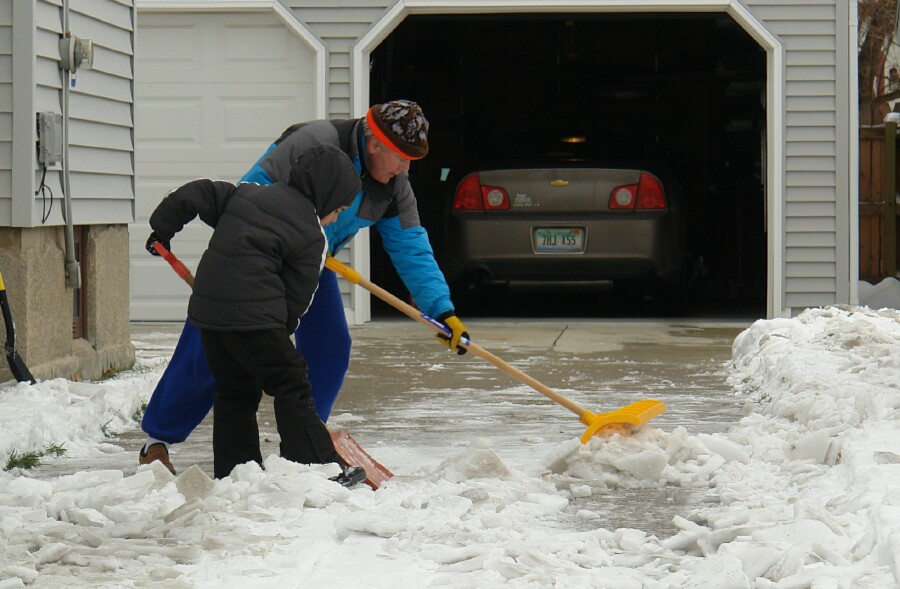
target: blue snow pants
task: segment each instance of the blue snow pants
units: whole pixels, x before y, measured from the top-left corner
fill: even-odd
[[[198,329],[187,320],[169,364],[154,390],[142,420],[142,430],[153,438],[170,443],[182,443],[196,426],[200,424],[212,408],[218,384],[208,366]],[[298,351],[308,362],[308,374],[316,410],[322,420],[327,421],[341,387],[349,365],[351,340],[336,276],[332,271],[325,269],[322,274],[313,301],[295,334]]]

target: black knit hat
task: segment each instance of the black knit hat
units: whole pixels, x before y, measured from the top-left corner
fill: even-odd
[[[418,104],[407,100],[396,100],[372,106],[367,112],[366,119],[369,128],[379,141],[394,152],[406,159],[415,160],[423,158],[428,152],[428,145],[427,136],[429,124]]]

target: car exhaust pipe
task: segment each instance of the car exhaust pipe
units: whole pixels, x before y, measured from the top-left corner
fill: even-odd
[[[470,290],[491,283],[491,274],[489,269],[485,266],[477,266],[469,272],[468,286]]]

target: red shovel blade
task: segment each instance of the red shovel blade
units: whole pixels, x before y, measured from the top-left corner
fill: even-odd
[[[392,473],[368,454],[346,431],[333,431],[331,435],[335,448],[339,456],[347,465],[363,467],[366,473],[366,483],[373,489],[378,489],[383,482],[393,477]]]

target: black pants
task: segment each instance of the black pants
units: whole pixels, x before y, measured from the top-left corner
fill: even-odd
[[[227,477],[235,466],[252,460],[262,463],[256,415],[263,391],[274,397],[274,409],[282,458],[305,464],[339,462],[338,456],[328,431],[316,413],[307,376],[307,363],[298,353],[284,329],[245,331],[218,331],[201,329],[201,337],[208,363],[218,382],[214,404],[214,420],[213,441],[215,478]]]

